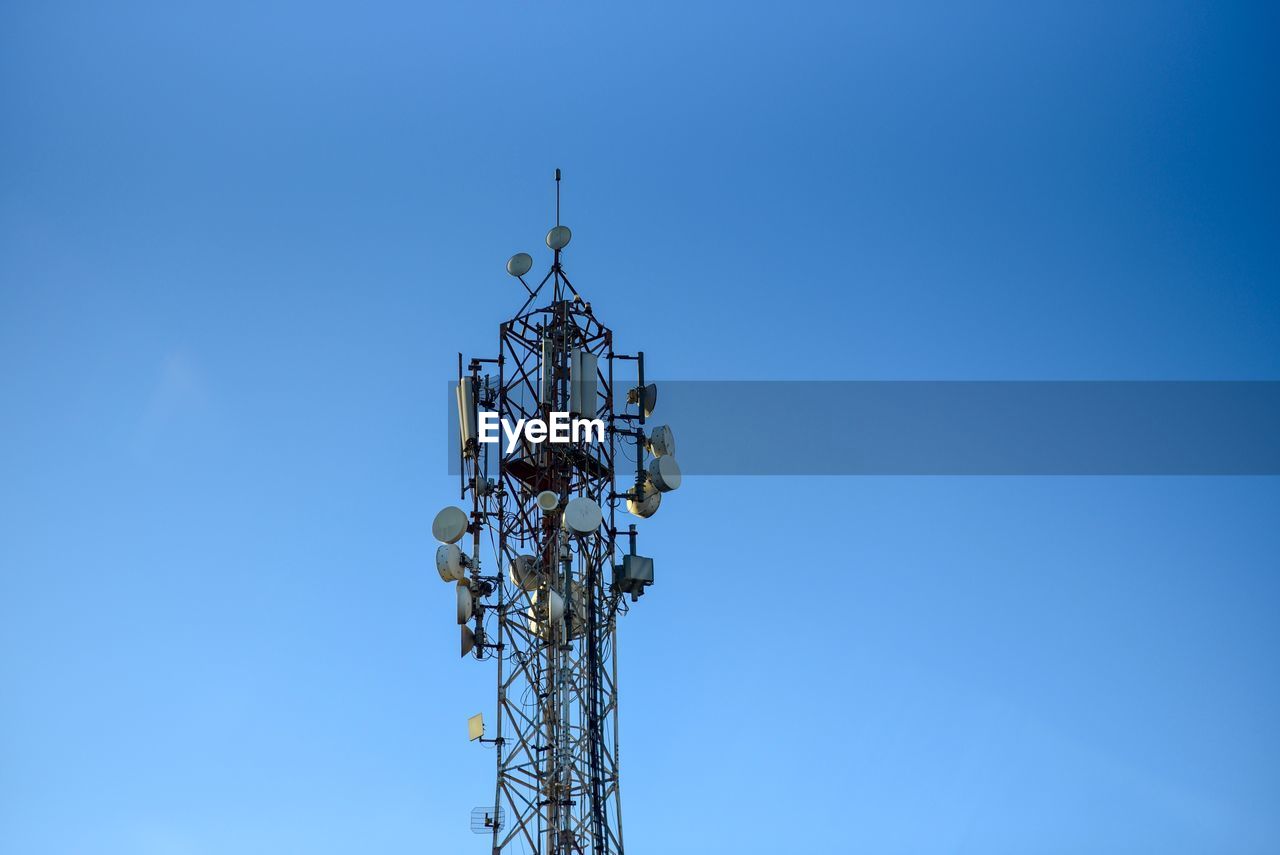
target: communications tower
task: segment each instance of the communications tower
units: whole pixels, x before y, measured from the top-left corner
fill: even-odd
[[[497,663],[496,723],[489,738],[480,715],[469,721],[471,739],[494,744],[497,782],[492,803],[472,811],[472,830],[490,836],[492,853],[623,855],[618,730],[617,623],[653,582],[653,560],[637,554],[637,526],[625,520],[653,516],[665,494],[681,484],[671,429],[650,424],[658,389],[645,381],[644,352],[616,352],[612,334],[567,277],[562,258],[572,235],[559,221],[560,170],[556,170],[557,224],[546,236],[552,266],[535,286],[526,279],[534,260],[523,252],[507,261],[507,272],[525,288],[523,306],[499,327],[497,356],[466,360],[459,354],[457,387],[461,507],[445,507],[433,522],[439,577],[455,586],[462,655]],[[497,443],[485,440],[492,413],[505,426],[574,424],[566,442],[532,428],[523,432],[509,450],[506,429],[497,430]]]

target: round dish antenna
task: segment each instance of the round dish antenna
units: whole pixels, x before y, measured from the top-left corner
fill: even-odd
[[[460,627],[461,645],[461,657],[464,658],[475,648],[475,636],[474,631],[469,627],[464,625]]]
[[[569,244],[572,236],[570,229],[566,226],[561,225],[557,225],[548,232],[546,238],[546,245],[553,250],[558,251],[562,249]]]
[[[531,632],[543,638],[549,638],[551,634],[551,628],[560,625],[564,615],[564,607],[563,598],[555,590],[546,592],[537,592],[533,594],[533,605],[526,610],[528,626]]]
[[[656,384],[651,383],[641,387],[636,387],[629,390],[627,399],[629,404],[639,404],[643,410],[646,418],[650,417],[656,406],[658,392]]]
[[[528,629],[532,633],[540,637],[546,637],[546,632],[542,623],[538,620],[536,612],[533,607],[528,607],[526,611]]]
[[[466,533],[468,525],[468,518],[464,511],[456,506],[447,506],[437,514],[432,525],[433,536],[438,540],[448,544],[456,543]]]
[[[669,492],[679,488],[682,479],[680,469],[674,457],[669,456],[656,457],[650,462],[647,468],[649,479],[660,492]]]
[[[661,425],[654,428],[647,439],[647,448],[656,458],[675,454],[675,442],[673,433],[670,427],[666,425]]]
[[[459,547],[454,544],[444,544],[439,547],[436,554],[436,567],[443,582],[457,582],[465,579],[465,559]]]
[[[638,497],[632,496],[627,499],[627,509],[631,514],[643,518],[649,518],[657,511],[661,502],[662,494],[650,482],[646,481]]]
[[[517,253],[510,258],[506,264],[506,269],[509,274],[514,277],[521,277],[531,269],[533,261],[531,256],[526,253]]]
[[[538,618],[545,618],[549,614],[550,623],[555,624],[562,620],[564,616],[564,599],[559,593],[553,590],[549,590],[544,592],[540,591],[534,593],[532,597],[535,611]]]
[[[463,583],[459,583],[456,588],[457,594],[457,623],[461,625],[466,623],[471,617],[473,612],[473,604],[471,591],[467,585]]]
[[[549,513],[555,510],[559,504],[559,497],[555,492],[549,491],[542,491],[537,495],[536,500],[539,508],[545,513]]]
[[[579,497],[569,501],[566,506],[564,515],[566,524],[575,532],[581,534],[586,534],[596,531],[602,523],[602,512],[598,504],[592,499],[585,497]]]
[[[537,565],[537,561],[532,555],[518,555],[509,562],[508,576],[513,584],[526,591],[534,591],[539,587],[542,581],[542,575]]]

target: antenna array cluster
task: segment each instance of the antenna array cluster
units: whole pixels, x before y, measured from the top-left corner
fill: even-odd
[[[551,268],[535,287],[525,280],[534,263],[526,252],[511,256],[505,268],[527,292],[520,310],[500,326],[498,356],[458,362],[460,493],[464,507],[446,506],[433,521],[439,579],[454,586],[461,656],[496,661],[498,686],[494,738],[486,738],[482,717],[472,717],[470,738],[495,746],[497,775],[493,802],[473,813],[473,829],[492,837],[492,852],[623,854],[617,727],[617,622],[653,583],[653,560],[637,553],[637,525],[619,530],[618,513],[623,510],[640,519],[654,516],[664,496],[682,483],[671,427],[648,425],[658,400],[657,385],[645,381],[645,355],[615,352],[612,331],[600,322],[565,274],[561,257],[573,234],[559,222],[559,169],[557,173],[557,224],[545,237],[553,256]],[[589,433],[566,443],[533,443],[526,437],[510,449],[477,441],[476,426],[482,409],[510,423],[564,413],[604,422],[604,441],[594,441]],[[493,563],[482,555],[487,540]]]

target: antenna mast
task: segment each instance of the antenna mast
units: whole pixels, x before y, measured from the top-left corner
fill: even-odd
[[[533,259],[523,252],[507,261],[507,271],[520,281],[528,295],[519,311],[500,325],[498,357],[459,360],[458,393],[462,506],[442,509],[432,528],[440,541],[436,565],[442,579],[455,584],[462,656],[497,662],[496,735],[486,739],[481,716],[472,717],[471,738],[494,745],[497,775],[492,803],[472,810],[472,830],[491,836],[492,855],[508,852],[541,855],[624,855],[618,757],[617,622],[653,583],[653,561],[636,554],[637,526],[618,531],[619,505],[640,519],[654,515],[664,494],[680,485],[671,430],[663,425],[645,433],[644,426],[656,403],[657,387],[644,382],[644,355],[615,352],[612,331],[598,320],[564,273],[560,258],[572,235],[560,222],[560,169],[556,170],[556,225],[545,238],[553,254],[551,268],[535,287],[524,281]],[[603,423],[602,434],[574,434],[571,442],[533,442],[528,435],[508,454],[504,444],[480,443],[476,428],[480,411],[493,412],[507,425],[538,418],[550,424],[553,412]],[[615,398],[615,369],[630,376],[633,361],[637,383]],[[492,547],[492,567],[481,551],[485,532]],[[540,304],[540,296],[550,281],[551,300]],[[457,543],[470,534],[470,556]],[[618,493],[614,477],[620,473],[627,486]],[[633,484],[629,472],[633,456],[637,463]]]

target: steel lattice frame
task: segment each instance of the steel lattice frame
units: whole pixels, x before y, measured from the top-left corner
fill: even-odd
[[[642,438],[627,425],[643,421],[643,414],[614,413],[614,361],[637,358],[613,353],[611,331],[599,322],[565,276],[557,250],[553,266],[516,315],[501,325],[499,358],[471,360],[464,374],[460,356],[459,379],[470,376],[477,404],[509,423],[569,410],[569,353],[577,347],[598,357],[595,411],[582,416],[601,419],[606,426],[605,442],[525,445],[507,456],[504,445],[469,444],[462,449],[462,496],[471,499],[473,571],[469,584],[478,606],[474,618],[477,657],[497,659],[496,781],[492,853],[623,855],[617,728],[616,620],[627,609],[622,595],[612,590],[610,576],[618,548],[616,505],[628,496],[615,490],[616,455],[629,437]],[[558,512],[542,513],[535,498],[544,489],[566,498],[589,496],[603,509],[603,522],[593,534],[570,536]],[[557,626],[549,620],[547,595],[518,587],[505,571],[510,561],[522,553],[540,559],[546,583],[562,596],[566,615]],[[482,531],[490,532],[496,568],[487,576],[479,570]],[[535,307],[544,289],[551,292],[551,302]]]

